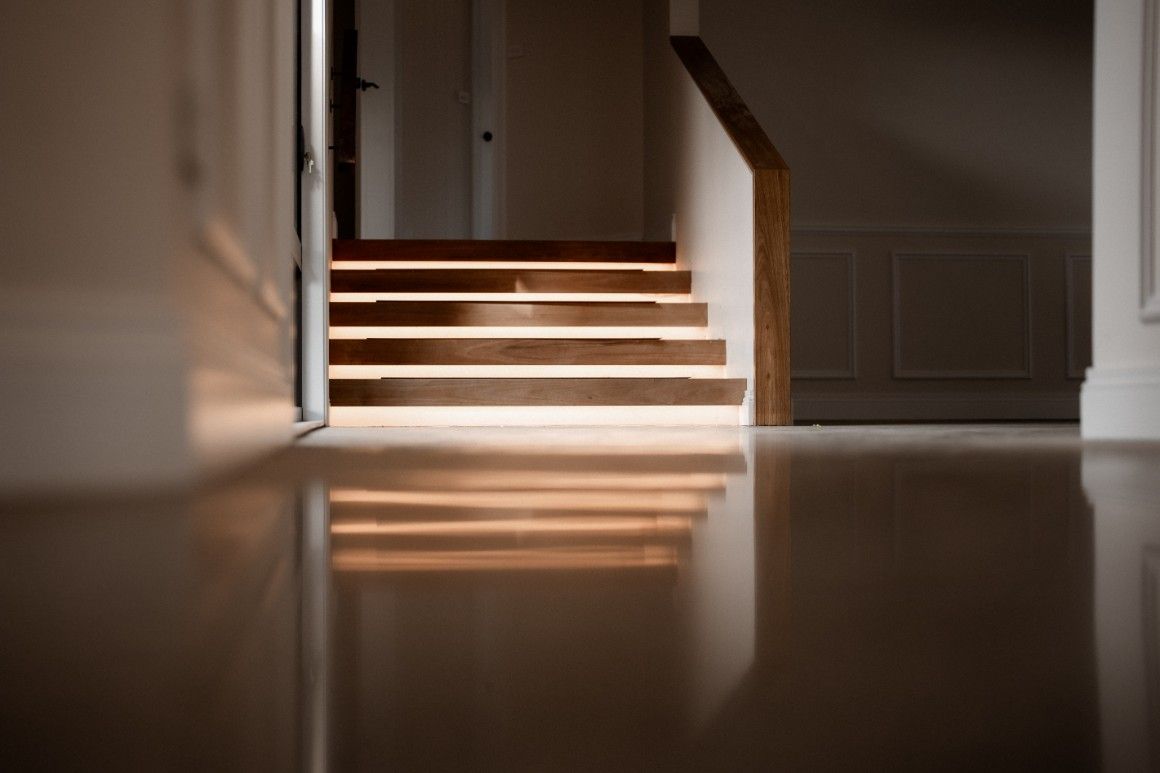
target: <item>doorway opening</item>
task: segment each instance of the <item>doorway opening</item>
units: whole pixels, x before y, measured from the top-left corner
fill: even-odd
[[[393,238],[501,238],[504,232],[502,202],[504,132],[503,123],[504,3],[500,0],[335,0],[333,8],[331,108],[334,202],[338,238],[386,239]]]

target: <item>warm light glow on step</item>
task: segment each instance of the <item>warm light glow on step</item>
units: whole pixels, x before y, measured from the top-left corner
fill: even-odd
[[[332,525],[331,532],[336,535],[389,536],[430,536],[479,537],[529,534],[542,535],[563,535],[639,537],[670,537],[687,535],[692,531],[693,518],[680,516],[614,518],[598,517],[566,517],[439,521],[382,522],[375,520],[346,521]]]
[[[606,426],[737,426],[747,423],[740,406],[456,406],[434,407],[398,406],[332,406],[329,411],[329,424],[335,427],[524,427],[547,426],[551,427]]]
[[[571,270],[625,270],[672,271],[678,269],[675,263],[565,262],[533,261],[363,261],[335,260],[330,264],[333,270],[414,269],[455,269],[468,271],[472,270],[501,269],[537,270],[548,269]]]
[[[420,378],[499,378],[532,377],[540,378],[633,377],[724,378],[725,366],[705,365],[330,365],[329,377],[333,379]]]
[[[466,508],[509,508],[548,509],[560,511],[669,512],[701,513],[707,506],[706,494],[696,491],[603,491],[581,490],[539,491],[437,491],[333,489],[330,496],[331,502],[335,504],[448,506]]]
[[[386,447],[394,450],[407,449],[406,458],[416,464],[427,464],[432,457],[440,467],[449,470],[472,469],[522,469],[526,457],[534,457],[538,463],[553,468],[590,461],[603,465],[612,462],[618,470],[632,470],[652,462],[653,457],[707,456],[710,464],[723,464],[731,471],[743,471],[745,467],[743,451],[745,434],[739,427],[655,427],[611,433],[600,427],[577,429],[562,433],[551,427],[535,426],[464,434],[452,427],[401,428],[391,433],[348,431],[307,436],[300,441],[303,446],[328,445],[326,438],[341,438],[342,447],[353,454],[366,455],[351,472],[362,470],[369,460],[372,464]],[[415,451],[417,447],[457,447],[465,443],[464,447],[451,454],[438,453],[434,457]]]
[[[624,326],[594,327],[580,326],[530,326],[412,326],[332,326],[329,330],[331,339],[414,338],[640,338],[675,340],[704,340],[709,338],[708,327],[670,327]]]
[[[365,550],[346,549],[335,551],[332,558],[332,567],[338,571],[402,572],[517,571],[660,569],[677,567],[679,557],[677,548],[670,546],[645,545],[638,547],[586,547],[493,550]]]
[[[329,299],[333,302],[418,301],[517,302],[677,302],[692,302],[691,294],[679,293],[672,294],[658,293],[534,292],[434,292],[426,293],[404,292],[395,293],[383,292],[332,292]]]

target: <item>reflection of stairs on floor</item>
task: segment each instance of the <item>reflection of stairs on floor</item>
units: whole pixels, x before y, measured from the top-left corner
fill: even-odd
[[[725,342],[708,339],[706,305],[691,302],[691,275],[676,269],[674,244],[639,242],[557,242],[364,240],[335,242],[331,289],[331,423],[335,425],[644,424],[738,424],[745,380],[725,378]]]
[[[575,572],[658,572],[667,577],[678,569],[690,548],[695,523],[708,515],[710,498],[724,490],[727,474],[745,471],[745,460],[739,448],[716,442],[703,450],[689,450],[686,444],[648,454],[571,444],[525,448],[515,445],[487,447],[470,454],[408,447],[406,455],[391,455],[400,464],[385,465],[378,455],[353,452],[331,479],[330,510],[333,567],[338,572],[440,577]]]

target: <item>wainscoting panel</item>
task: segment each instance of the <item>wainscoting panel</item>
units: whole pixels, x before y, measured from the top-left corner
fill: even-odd
[[[1090,235],[1084,231],[982,231],[965,229],[801,228],[793,232],[793,386],[796,421],[832,421],[1077,420],[1078,389],[1090,355]]]
[[[792,378],[811,379],[856,379],[856,347],[855,257],[853,253],[796,253],[792,254],[791,301]]]
[[[1031,378],[1028,281],[1029,255],[970,255],[919,253],[894,255],[892,269],[893,287],[894,377],[899,378]]]
[[[1092,356],[1092,260],[1090,255],[1068,255],[1066,260],[1067,326],[1066,342],[1067,350],[1067,377],[1074,379],[1083,379],[1086,369],[1091,366]]]

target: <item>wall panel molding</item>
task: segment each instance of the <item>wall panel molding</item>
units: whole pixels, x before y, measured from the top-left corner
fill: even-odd
[[[1091,239],[1092,233],[1091,228],[1003,228],[915,226],[897,225],[877,226],[803,225],[793,227],[792,231],[793,235],[810,236],[846,235],[855,236],[909,236],[944,238],[983,237],[1012,238]]]
[[[1090,232],[1078,229],[1033,232],[992,229],[903,229],[835,228],[813,233],[800,229],[794,231],[795,261],[800,254],[852,254],[856,255],[857,335],[856,379],[795,378],[794,399],[801,421],[1075,420],[1078,415],[1078,395],[1086,354],[1084,323],[1085,257],[1091,255]],[[815,286],[798,295],[798,301],[814,305],[808,314],[794,313],[799,320],[822,318],[810,335],[842,336],[814,355],[793,360],[797,368],[841,367],[847,320],[841,318],[846,278],[838,261],[817,265],[805,274]],[[949,265],[902,261],[901,277],[895,277],[895,257],[923,255],[928,260],[973,258],[984,262],[953,262]],[[895,293],[901,288],[901,320]],[[1128,309],[1135,314],[1134,297]]]
[[[897,379],[1031,379],[1032,346],[1031,323],[1032,311],[1030,293],[1030,254],[990,254],[935,252],[893,253],[891,266],[893,337],[893,376]],[[1021,292],[1023,321],[1022,330],[1023,363],[1021,367],[1014,369],[973,369],[908,367],[904,361],[904,329],[901,274],[905,261],[965,261],[969,260],[984,262],[1020,262],[1022,269],[1021,273],[1022,283]]]
[[[791,375],[793,379],[818,380],[832,380],[839,379],[852,380],[857,378],[857,282],[856,253],[852,251],[814,251],[795,252],[791,254],[791,263],[800,260],[845,258],[847,265],[847,299],[848,306],[847,331],[848,343],[845,367],[829,369],[792,369]]]

